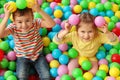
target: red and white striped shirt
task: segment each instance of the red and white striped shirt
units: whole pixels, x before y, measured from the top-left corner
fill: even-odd
[[[18,57],[24,57],[32,60],[36,60],[38,58],[39,54],[39,52],[41,52],[43,48],[43,43],[41,37],[39,33],[39,28],[37,28],[36,23],[39,25],[40,25],[40,19],[36,19],[33,24],[33,25],[29,31],[27,32],[22,32],[16,28],[15,24],[11,23],[10,26],[9,24],[7,28],[9,29],[14,38],[15,45],[14,50],[17,54],[15,55]]]

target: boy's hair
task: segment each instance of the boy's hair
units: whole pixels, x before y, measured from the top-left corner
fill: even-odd
[[[25,14],[30,12],[32,15],[33,17],[33,12],[31,8],[27,8],[27,7],[24,9],[18,9],[14,12],[13,13],[13,20],[15,20],[15,16],[18,15],[16,16],[21,16],[25,15]]]
[[[97,30],[97,28],[94,23],[94,21],[95,17],[89,13],[85,12],[87,13],[84,13],[80,14],[80,21],[78,25],[77,26],[77,31],[81,25],[82,27],[82,24],[91,24],[93,28],[93,29]]]

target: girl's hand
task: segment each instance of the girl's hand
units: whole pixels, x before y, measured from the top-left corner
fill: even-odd
[[[10,5],[6,3],[4,6],[5,17],[6,16],[8,16],[9,17],[11,12],[13,8],[9,9],[8,8]]]
[[[69,21],[65,21],[65,31],[68,32],[70,31],[71,27],[71,25],[67,22]]]
[[[98,29],[104,33],[108,33],[109,32],[107,26],[107,24],[104,24],[104,25],[98,28]]]

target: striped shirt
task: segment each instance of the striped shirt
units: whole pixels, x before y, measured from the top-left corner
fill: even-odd
[[[9,24],[7,28],[9,29],[14,38],[15,45],[14,50],[17,54],[15,55],[18,57],[24,57],[32,60],[36,60],[40,54],[40,51],[42,51],[43,45],[43,43],[41,37],[39,33],[39,28],[37,28],[36,24],[36,22],[39,26],[41,21],[39,20],[41,19],[36,19],[33,23],[33,25],[29,31],[27,32],[22,32],[18,29],[16,28],[15,24],[11,23],[10,26]]]

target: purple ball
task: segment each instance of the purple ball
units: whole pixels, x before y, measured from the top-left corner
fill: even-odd
[[[111,76],[106,79],[108,80],[117,80],[113,77]]]
[[[60,25],[61,24],[61,20],[59,18],[55,18],[54,21],[58,24]]]
[[[16,53],[14,51],[10,51],[7,55],[7,59],[10,60],[16,60]]]
[[[104,18],[101,16],[97,16],[94,21],[94,22],[97,27],[101,27],[102,26],[106,23]]]
[[[46,55],[46,60],[49,62],[53,60],[55,58],[53,58],[51,53]]]
[[[58,75],[61,76],[68,73],[68,67],[65,65],[60,65],[58,68]]]
[[[58,48],[62,51],[64,52],[65,51],[68,49],[68,45],[66,44],[59,44]]]
[[[78,15],[74,14],[72,14],[69,18],[68,20],[71,25],[77,25],[79,23],[80,19]]]

